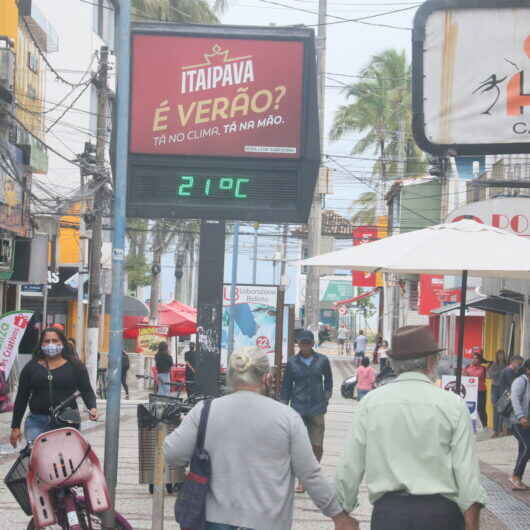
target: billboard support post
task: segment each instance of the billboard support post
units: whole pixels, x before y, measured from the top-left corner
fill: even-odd
[[[225,242],[225,223],[221,221],[202,221],[200,232],[199,268],[197,314],[197,340],[196,379],[197,391],[202,394],[211,395],[218,395],[218,378],[220,363],[223,287]]]
[[[111,501],[111,509],[103,515],[103,528],[115,528],[114,513],[118,463],[120,419],[121,381],[121,363],[123,344],[123,310],[124,294],[123,289],[126,216],[127,166],[129,117],[129,102],[130,88],[129,84],[130,62],[130,30],[131,6],[129,1],[120,2],[119,10],[116,14],[117,69],[116,138],[116,161],[114,181],[112,261],[112,290],[110,310],[111,318],[110,344],[108,366],[108,382],[105,430],[105,447],[104,470]]]
[[[235,323],[234,314],[234,310],[236,294],[238,264],[239,244],[239,233],[240,225],[239,221],[234,224],[233,235],[232,265],[230,295],[230,302],[231,306],[230,317],[228,343],[228,361],[234,350],[234,327]]]

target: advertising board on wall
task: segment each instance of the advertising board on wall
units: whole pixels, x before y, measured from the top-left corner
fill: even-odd
[[[243,350],[247,348],[258,348],[265,352],[269,355],[269,361],[273,366],[275,358],[277,305],[278,301],[278,287],[263,285],[236,285],[236,297],[234,305],[234,351]],[[230,298],[230,285],[225,285],[223,295],[223,314],[221,348],[221,366],[226,367],[227,361],[229,325],[232,306]]]
[[[468,407],[472,420],[477,420],[478,418],[477,408],[478,392],[478,378],[472,377],[462,376],[461,396]],[[456,376],[452,375],[442,375],[442,389],[455,392],[456,388]]]
[[[135,24],[132,31],[131,94],[131,127],[130,134],[128,215],[159,217],[230,219],[266,221],[305,221],[307,217],[320,162],[313,30],[300,28],[259,28],[255,27]]]
[[[517,0],[480,0],[430,0],[421,6],[416,13],[413,35],[413,130],[416,142],[425,151],[436,154],[447,154],[449,149],[458,155],[521,153],[530,152],[530,94],[526,79],[530,72],[530,7]]]
[[[477,222],[505,230],[516,235],[526,237],[530,237],[530,198],[526,197],[500,197],[497,198],[469,203],[451,212],[448,216],[446,222],[455,222],[466,218],[475,220]]]

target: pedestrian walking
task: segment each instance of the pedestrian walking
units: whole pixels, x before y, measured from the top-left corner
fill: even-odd
[[[383,343],[383,339],[379,334],[376,338],[375,345],[373,353],[372,361],[374,365],[378,364],[379,362],[379,351]]]
[[[382,340],[382,344],[379,348],[378,352],[380,368],[380,373],[384,373],[386,371],[388,363],[388,355],[389,345],[388,341],[384,340]]]
[[[501,372],[500,381],[500,387],[501,395],[506,391],[510,392],[513,381],[520,375],[521,368],[524,362],[523,356],[517,355],[511,358],[510,362],[506,368]]]
[[[155,356],[155,363],[157,371],[158,381],[158,394],[163,395],[168,395],[170,392],[170,371],[174,361],[169,353],[168,344],[164,341],[159,343],[157,352]]]
[[[373,367],[370,366],[370,360],[366,357],[364,357],[361,362],[361,366],[358,367],[356,371],[357,381],[357,396],[359,401],[369,393],[374,388],[374,384],[376,379],[376,373]]]
[[[195,344],[191,342],[189,346],[189,350],[185,352],[184,357],[186,366],[185,370],[186,386],[186,392],[189,398],[195,391],[196,369],[196,357]]]
[[[346,346],[347,342],[351,339],[351,331],[347,328],[345,324],[341,324],[340,328],[339,328],[337,336],[337,340],[339,348],[339,355],[345,355]]]
[[[346,515],[337,501],[333,488],[326,481],[312,450],[307,431],[299,414],[283,404],[266,397],[272,378],[267,354],[258,349],[244,352],[236,352],[229,358],[228,383],[233,393],[212,401],[206,428],[205,448],[211,460],[211,477],[206,502],[206,530],[288,530],[292,527],[295,477],[299,479],[306,488],[315,505],[327,516],[333,519],[336,530],[358,530],[358,523]],[[167,437],[164,446],[166,460],[169,465],[186,466],[194,451],[203,402],[194,407],[179,427]],[[227,418],[237,418],[227,429]]]
[[[312,332],[307,330],[300,333],[298,341],[299,345],[299,353],[289,358],[285,369],[281,393],[281,401],[292,406],[300,415],[306,425],[316,459],[320,462],[323,454],[323,444],[325,428],[325,417],[329,400],[332,394],[333,386],[333,379],[329,360],[325,355],[318,353],[314,350],[314,336]],[[297,487],[297,492],[302,493],[304,489],[303,482]]]
[[[502,434],[503,428],[503,419],[500,413],[496,409],[496,405],[498,400],[502,394],[501,389],[501,376],[502,372],[506,367],[506,358],[504,350],[501,349],[496,352],[495,360],[488,369],[487,374],[491,381],[491,400],[493,408],[494,420],[493,430],[494,429],[493,437],[497,437]]]
[[[478,378],[478,388],[477,409],[481,423],[482,423],[483,429],[487,429],[487,423],[488,419],[486,409],[486,400],[487,390],[486,381],[487,369],[482,365],[483,359],[481,353],[474,353],[472,363],[463,370],[463,375],[470,377],[474,377]]]
[[[392,368],[398,376],[395,381],[373,391],[354,408],[351,434],[337,471],[337,491],[339,501],[348,513],[357,508],[360,483],[364,480],[368,490],[370,501],[374,506],[370,530],[402,530],[406,529],[453,530],[478,530],[480,510],[486,501],[486,493],[480,482],[480,473],[469,411],[464,401],[453,393],[444,391],[434,384],[440,349],[428,326],[408,326],[397,330],[392,339],[392,347],[389,353]]]
[[[127,380],[128,371],[130,367],[130,362],[129,357],[126,351],[122,349],[122,366],[121,373],[122,385],[125,391],[125,396],[126,400],[130,399],[129,393],[129,389],[128,385]]]
[[[10,442],[14,448],[22,436],[20,428],[28,403],[30,412],[25,421],[24,435],[27,442],[31,442],[39,435],[53,428],[58,428],[51,424],[52,419],[50,411],[77,391],[79,391],[87,409],[91,420],[97,420],[96,397],[89,380],[87,369],[74,355],[63,332],[56,327],[45,329],[40,338],[39,344],[32,358],[21,371],[12,419]],[[69,407],[77,409],[77,404],[74,400]]]
[[[518,454],[513,474],[510,480],[513,490],[518,490],[529,491],[530,487],[523,482],[523,477],[530,455],[530,360],[526,360],[522,367],[522,374],[513,381],[511,389],[511,399],[513,411],[511,419],[513,436],[518,440]]]
[[[364,331],[360,329],[359,334],[354,341],[354,347],[355,357],[354,362],[356,367],[360,366],[362,359],[364,358],[367,347],[368,342],[368,338],[364,335]]]

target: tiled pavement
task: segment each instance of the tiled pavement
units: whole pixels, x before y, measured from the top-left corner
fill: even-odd
[[[515,460],[515,441],[510,437],[479,442],[479,450],[484,476],[484,484],[489,494],[489,508],[483,511],[481,528],[487,530],[517,530],[530,529],[530,493],[520,493],[515,496],[509,488],[506,479]],[[124,513],[136,530],[149,530],[151,526],[151,498],[145,485],[138,485],[138,442],[136,418],[136,402],[124,402],[122,410],[117,506],[118,510]],[[349,360],[336,358],[331,349],[326,348],[326,353],[330,353],[335,379],[335,390],[327,417],[324,459],[322,463],[325,474],[332,480],[350,423],[350,413],[355,403],[340,397],[340,382],[354,370]],[[295,521],[293,526],[294,530],[333,529],[332,523],[321,515],[306,494],[295,497]],[[28,520],[18,507],[2,483],[0,487],[0,512],[2,519],[1,528],[12,530],[25,529]],[[0,475],[4,476],[16,457],[5,445],[10,414],[0,415]],[[87,432],[87,436],[99,456],[103,455],[104,430],[103,421]],[[363,530],[368,529],[371,509],[363,486],[360,509],[355,514],[361,522]],[[167,497],[165,512],[165,528],[176,529],[173,514],[173,497]],[[530,465],[527,474],[527,482],[530,482]]]

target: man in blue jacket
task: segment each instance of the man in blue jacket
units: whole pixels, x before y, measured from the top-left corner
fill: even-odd
[[[330,363],[328,358],[314,350],[314,334],[310,331],[302,331],[298,337],[299,350],[298,354],[290,358],[286,366],[282,386],[281,399],[284,403],[289,404],[300,414],[307,428],[313,451],[318,461],[322,459],[325,424],[324,416],[327,411],[327,406],[332,394],[333,382]],[[296,492],[304,492],[303,487],[299,484]]]

